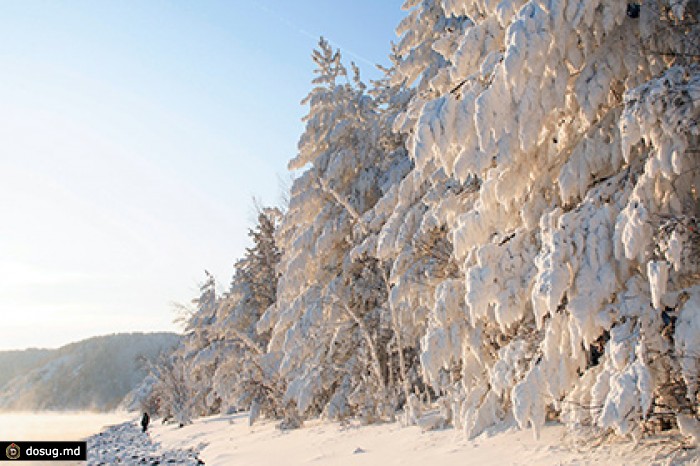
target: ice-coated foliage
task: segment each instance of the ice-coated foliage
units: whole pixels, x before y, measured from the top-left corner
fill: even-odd
[[[278,273],[276,269],[280,255],[274,236],[281,214],[277,208],[259,209],[256,227],[248,231],[253,244],[234,266],[235,271],[230,290],[222,296],[217,295],[214,277],[207,272],[205,282],[200,286],[201,295],[192,301],[197,307],[187,320],[181,343],[170,356],[152,369],[154,380],[149,402],[162,415],[183,424],[190,422],[193,417],[214,413],[250,409],[255,406],[265,414],[279,415],[277,401],[282,385],[274,371],[274,366],[264,351],[270,333],[255,330],[264,311],[275,302]]]
[[[307,416],[387,418],[402,410],[406,421],[429,429],[452,424],[470,437],[497,423],[511,420],[537,434],[547,418],[635,436],[656,426],[692,432],[698,417],[700,334],[699,186],[700,90],[698,3],[690,1],[534,0],[408,0],[385,77],[368,90],[353,64],[350,78],[339,53],[323,40],[312,56],[317,68],[299,151],[289,168],[302,171],[292,186],[289,207],[273,230],[280,263],[249,254],[229,294],[211,311],[203,294],[188,342],[195,353],[192,384],[213,380],[212,397],[226,406],[262,408],[294,425]],[[242,379],[255,382],[240,389]]]
[[[279,359],[278,371],[287,383],[284,404],[295,406],[300,416],[323,413],[332,418],[362,413],[368,420],[394,411],[389,399],[391,321],[385,306],[388,289],[384,279],[385,265],[375,258],[376,231],[385,219],[393,201],[387,199],[379,212],[371,210],[382,196],[395,195],[397,182],[408,169],[406,153],[401,148],[402,140],[388,132],[386,121],[395,117],[397,102],[402,102],[402,96],[389,88],[386,80],[378,82],[372,92],[367,92],[354,65],[352,80],[348,78],[339,53],[322,40],[313,55],[317,68],[316,85],[304,102],[309,105],[305,131],[299,143],[299,156],[290,163],[291,168],[307,168],[292,186],[289,208],[280,225],[277,238],[282,253],[276,303],[265,314],[258,325],[258,331],[271,331],[268,354]]]
[[[434,40],[433,49],[443,55],[443,65],[430,83],[429,98],[407,105],[414,124],[399,128],[409,134],[407,147],[416,169],[405,180],[424,180],[416,194],[439,190],[451,183],[467,183],[476,187],[456,203],[443,195],[438,203],[421,202],[423,218],[440,219],[448,231],[464,285],[464,301],[445,319],[444,286],[427,280],[396,300],[413,299],[412,315],[426,315],[421,306],[429,307],[421,354],[426,382],[457,409],[451,417],[470,436],[511,413],[521,427],[532,426],[536,433],[548,414],[574,424],[586,422],[624,434],[635,430],[665,408],[697,414],[697,354],[684,345],[695,347],[696,323],[679,303],[697,273],[697,261],[685,259],[697,239],[691,225],[697,213],[698,69],[689,59],[667,69],[677,55],[687,58],[688,41],[698,41],[697,29],[673,34],[684,13],[695,19],[697,12],[676,5],[670,10],[660,10],[657,2],[642,2],[640,20],[628,16],[625,2],[553,1],[443,1],[443,14],[468,16],[457,40],[450,28]],[[433,2],[422,2],[410,15],[417,17],[434,7]],[[407,211],[404,226],[416,224],[416,215]],[[454,288],[455,276],[443,282]],[[441,370],[451,373],[451,378],[440,377]]]
[[[264,312],[275,303],[280,254],[274,236],[282,213],[273,207],[259,210],[256,227],[248,232],[254,245],[247,249],[244,257],[235,264],[235,271],[229,292],[220,300],[217,311],[215,331],[220,347],[221,359],[213,376],[213,390],[221,401],[221,411],[251,410],[251,423],[260,413],[276,415],[279,408],[276,401],[282,388],[269,359],[263,354],[270,335],[266,332],[257,333],[256,328]]]

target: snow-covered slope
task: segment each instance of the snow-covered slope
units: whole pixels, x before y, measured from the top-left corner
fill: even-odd
[[[171,333],[131,333],[96,337],[67,345],[58,349],[46,352],[42,363],[27,368],[7,382],[0,390],[0,409],[11,410],[40,410],[44,409],[61,410],[83,410],[88,409],[104,411],[115,409],[127,394],[143,380],[147,372],[144,359],[152,361],[162,352],[171,349],[178,342],[178,336]],[[11,352],[19,360],[25,360],[23,352]],[[5,353],[6,364],[10,367],[11,362]]]

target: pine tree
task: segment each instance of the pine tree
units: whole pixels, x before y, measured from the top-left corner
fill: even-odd
[[[196,310],[185,329],[182,348],[183,359],[186,366],[186,372],[193,395],[191,406],[196,416],[213,414],[219,411],[220,400],[212,390],[213,377],[217,367],[221,363],[220,348],[220,340],[215,330],[218,324],[217,319],[217,311],[220,301],[216,291],[215,277],[205,270],[205,281],[200,287],[200,296],[193,300]]]
[[[385,109],[393,108],[393,93],[375,88],[372,93],[381,94],[385,100],[373,99],[359,77],[359,70],[353,65],[350,80],[337,52],[323,38],[313,56],[317,69],[316,85],[304,102],[309,104],[309,114],[305,117],[306,129],[299,142],[299,155],[289,164],[292,169],[307,169],[293,184],[289,208],[280,227],[278,238],[283,253],[280,265],[281,275],[277,303],[263,318],[263,328],[272,330],[269,352],[280,355],[280,371],[288,382],[285,400],[302,416],[324,413],[332,419],[361,413],[369,420],[393,412],[388,393],[387,321],[381,314],[387,291],[382,278],[381,265],[366,252],[353,251],[353,246],[364,241],[370,234],[368,219],[363,218],[400,174],[404,154],[399,141],[380,126]]]
[[[275,233],[282,213],[277,208],[261,208],[259,212],[255,228],[248,231],[254,246],[247,248],[244,257],[234,264],[235,271],[229,292],[222,299],[217,312],[217,333],[220,343],[222,363],[218,366],[214,379],[214,390],[223,402],[224,410],[251,410],[251,423],[260,414],[276,417],[279,411],[278,401],[283,385],[274,372],[271,362],[265,356],[265,349],[269,341],[269,332],[258,333],[257,327],[263,313],[276,302],[276,292],[278,277],[277,267],[280,257],[275,238]]]

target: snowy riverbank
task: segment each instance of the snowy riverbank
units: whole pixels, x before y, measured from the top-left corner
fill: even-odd
[[[152,465],[167,464],[187,466],[205,464],[197,455],[197,448],[188,447],[182,448],[162,448],[159,442],[153,440],[149,433],[143,433],[135,421],[124,423],[109,427],[102,432],[88,438],[88,465],[141,464]]]
[[[308,422],[303,429],[279,431],[273,422],[262,422],[250,427],[245,415],[203,417],[185,428],[153,422],[148,435],[141,433],[136,421],[111,427],[88,440],[89,464],[157,464],[208,465],[296,465],[311,464],[334,465],[471,465],[522,465],[526,464],[551,465],[613,464],[618,465],[679,464],[700,465],[697,450],[685,450],[677,436],[658,437],[645,439],[638,444],[607,439],[574,437],[560,425],[546,425],[539,440],[533,440],[532,432],[503,427],[468,441],[452,429],[424,432],[417,427],[402,427],[398,423],[366,426],[321,422]]]

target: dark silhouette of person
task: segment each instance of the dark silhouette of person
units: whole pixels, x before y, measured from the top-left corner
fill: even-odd
[[[150,421],[150,419],[149,415],[145,412],[144,412],[141,420],[141,424],[143,431],[144,432],[148,431],[147,430],[148,425]]]

